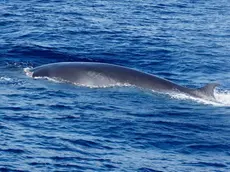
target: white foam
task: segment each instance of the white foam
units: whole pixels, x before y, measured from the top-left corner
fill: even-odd
[[[107,84],[103,85],[99,85],[89,84],[84,84],[74,83],[74,85],[79,86],[87,87],[92,88],[102,88],[117,87],[125,87],[132,86],[129,84],[117,83],[111,84],[105,85]]]
[[[24,68],[24,72],[25,72],[27,76],[32,77],[33,74],[34,73],[29,70],[33,68],[26,67],[28,68]]]
[[[11,81],[13,79],[6,77],[0,77],[0,81]]]
[[[34,77],[34,79],[45,79],[50,80],[50,81],[59,83],[64,82],[59,79],[46,77]],[[29,70],[33,68],[26,67],[28,68],[24,68],[24,72],[25,72],[27,76],[32,77],[33,76],[33,72],[32,72]]]
[[[216,99],[216,101],[207,100],[199,98],[197,98],[181,93],[174,93],[170,94],[171,97],[177,99],[186,100],[190,100],[195,101],[199,103],[212,105],[215,106],[230,106],[230,91],[224,90],[223,91],[219,90],[215,90],[214,95]]]
[[[217,90],[216,92],[215,90],[215,96],[218,102],[219,102],[223,105],[228,106],[230,106],[230,90],[225,90],[219,91],[221,90]]]

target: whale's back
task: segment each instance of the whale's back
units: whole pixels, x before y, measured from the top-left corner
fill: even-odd
[[[197,89],[192,89],[181,86],[174,83],[170,81],[160,78],[150,74],[146,73],[133,69],[121,66],[103,63],[79,62],[63,62],[61,63],[55,63],[41,66],[35,68],[31,70],[33,77],[44,77],[55,78],[64,81],[73,83],[79,85],[98,87],[102,87],[118,85],[131,85],[136,86],[142,88],[149,89],[157,91],[174,92],[179,92],[191,95],[191,96],[198,97],[206,99],[215,100],[214,95],[214,89],[218,84],[209,84],[204,87]]]
[[[60,79],[68,82],[72,82],[78,84],[85,85],[90,82],[94,84],[94,86],[104,86],[107,84],[113,85],[117,83],[118,84],[127,84],[132,85],[143,88],[152,89],[157,91],[175,89],[182,89],[182,87],[173,83],[169,81],[137,70],[116,65],[101,63],[77,62],[73,63],[62,62],[64,63],[57,63],[45,65],[32,69],[31,72],[33,72],[32,77],[47,77]]]

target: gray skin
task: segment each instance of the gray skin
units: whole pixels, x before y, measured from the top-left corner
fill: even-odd
[[[214,83],[208,84],[202,88],[194,89],[184,87],[176,84],[170,81],[133,69],[116,65],[108,64],[104,63],[86,62],[63,62],[59,63],[54,63],[45,65],[31,69],[30,72],[32,72],[32,77],[46,77],[53,78],[72,83],[79,85],[83,85],[95,87],[102,87],[118,85],[123,85],[125,84],[141,88],[153,90],[159,92],[177,92],[184,93],[191,96],[209,100],[216,101],[214,95],[214,89],[218,84]]]

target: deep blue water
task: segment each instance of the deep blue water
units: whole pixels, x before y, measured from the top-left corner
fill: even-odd
[[[156,2],[148,0],[101,0],[97,1],[67,0],[33,0],[27,1],[11,0],[1,0],[0,5],[0,171],[137,171],[141,172],[160,171],[219,171],[230,171],[230,40],[230,2],[226,0],[214,1],[203,1],[173,0]],[[90,88],[55,82],[43,79],[34,79],[26,75],[25,68],[30,68],[49,63],[63,61],[79,61],[102,62],[121,65],[133,68],[159,76],[188,87],[199,87],[210,82],[217,82],[222,85],[216,90],[215,95],[220,104],[191,98],[184,95],[168,95],[145,91],[130,87]]]

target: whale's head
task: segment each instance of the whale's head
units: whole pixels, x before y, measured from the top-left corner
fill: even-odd
[[[32,73],[32,77],[49,77],[50,72],[49,68],[41,68],[37,67],[39,68],[34,68],[29,71]]]
[[[32,77],[36,78],[37,77],[46,77],[54,79],[56,79],[64,81],[74,82],[76,77],[75,77],[78,72],[78,70],[72,70],[75,69],[71,66],[68,66],[68,63],[54,63],[52,64],[44,65],[31,69],[30,72],[32,73]]]

